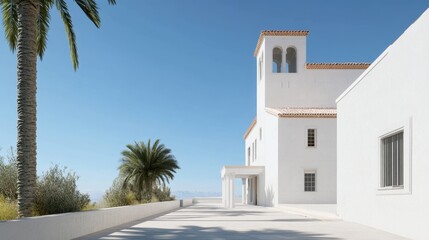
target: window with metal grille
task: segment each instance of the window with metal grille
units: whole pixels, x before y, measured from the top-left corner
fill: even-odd
[[[315,147],[316,145],[316,129],[308,129],[307,132],[307,146],[310,147]]]
[[[381,139],[381,164],[380,171],[381,169],[380,178],[381,187],[403,187],[404,183],[404,169],[403,136],[403,132],[401,132]]]
[[[305,172],[304,175],[304,191],[307,192],[314,192],[316,189],[316,173],[314,172]]]

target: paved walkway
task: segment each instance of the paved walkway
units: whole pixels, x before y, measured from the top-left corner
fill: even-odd
[[[338,220],[323,220],[311,218],[282,211],[275,208],[270,208],[255,206],[238,206],[233,209],[227,209],[221,208],[219,204],[208,204],[199,204],[150,219],[145,219],[115,228],[106,230],[79,239],[82,240],[93,240],[97,239],[110,240],[130,239],[134,240],[139,239],[212,239],[216,240],[231,239],[235,240],[248,239],[259,239],[274,240],[278,239],[335,240],[351,239],[362,240],[403,240],[403,238],[371,228],[357,224]]]

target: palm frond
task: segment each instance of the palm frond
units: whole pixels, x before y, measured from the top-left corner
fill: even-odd
[[[108,3],[111,5],[116,5],[116,0],[108,0]]]
[[[147,193],[151,192],[155,186],[162,184],[164,185],[174,178],[174,174],[179,167],[176,158],[171,154],[171,150],[167,148],[157,140],[152,143],[149,139],[146,143],[142,142],[126,145],[127,149],[122,152],[121,164],[119,167],[121,175],[126,179],[129,180],[126,184],[132,185],[136,194]]]
[[[55,2],[56,6],[59,11],[64,24],[64,25],[67,35],[69,43],[70,51],[71,58],[74,70],[76,70],[79,66],[78,56],[76,42],[76,37],[73,28],[72,20],[68,9],[67,3],[63,0],[55,0]]]
[[[14,0],[0,0],[1,8],[2,6],[3,25],[5,29],[5,33],[7,41],[12,52],[16,49],[17,44],[18,32],[18,16],[17,5]]]
[[[77,4],[91,21],[92,21],[97,28],[99,28],[101,23],[98,11],[98,7],[96,1],[94,0],[75,0],[75,1]]]
[[[36,41],[37,49],[37,53],[42,61],[43,57],[43,56],[46,49],[48,30],[49,30],[50,16],[50,10],[53,4],[53,0],[42,0],[44,1],[39,1],[39,13],[37,21],[37,37]]]

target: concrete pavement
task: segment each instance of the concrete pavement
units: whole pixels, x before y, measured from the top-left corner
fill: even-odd
[[[282,239],[331,240],[349,239],[364,240],[401,240],[406,239],[395,235],[357,224],[338,220],[323,220],[290,213],[274,208],[240,205],[233,209],[223,209],[220,204],[206,203],[195,205],[150,219],[144,219],[80,238],[82,240],[92,240],[101,239],[106,240],[135,239],[213,239],[218,240],[231,239],[235,240],[242,239],[265,239],[269,240]]]

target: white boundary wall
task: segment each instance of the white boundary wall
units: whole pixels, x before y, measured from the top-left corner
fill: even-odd
[[[193,203],[217,203],[221,204],[222,202],[222,197],[195,197],[197,198],[193,198]]]
[[[342,219],[363,224],[412,239],[429,240],[428,206],[429,200],[428,176],[429,163],[428,159],[429,151],[427,138],[429,134],[429,93],[429,9],[413,24],[388,48],[377,59],[366,72],[353,83],[337,100],[338,106],[338,142],[338,213]],[[380,181],[383,176],[380,168],[381,164],[381,141],[384,137],[397,132],[403,132],[403,187],[382,188]]]
[[[182,201],[181,206],[182,207],[187,207],[192,205],[193,203],[193,199],[184,199],[179,201]]]
[[[180,200],[174,200],[176,201],[159,202],[137,205],[111,208],[107,208],[90,211],[41,216],[8,221],[0,222],[0,240],[10,240],[17,239],[48,240],[53,239],[57,240],[66,239],[71,239],[86,235],[105,229],[120,225],[129,222],[179,209],[180,205]],[[192,199],[187,200],[183,200],[183,206],[188,206],[192,205]]]

